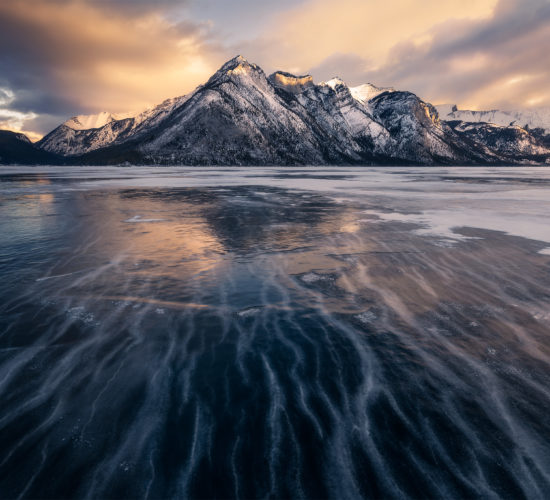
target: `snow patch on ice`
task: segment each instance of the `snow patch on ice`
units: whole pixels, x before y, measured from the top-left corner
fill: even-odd
[[[94,313],[87,312],[83,306],[78,306],[70,308],[66,311],[68,316],[73,320],[77,320],[89,325],[95,325],[99,324],[95,319]]]
[[[141,217],[143,216],[137,215],[128,219],[124,220],[124,222],[129,223],[133,223],[154,222],[161,222],[166,220],[164,219],[155,219],[153,218],[149,219],[145,219]]]
[[[261,307],[249,307],[237,312],[237,315],[244,318],[254,316],[261,311]]]
[[[377,319],[377,317],[375,313],[371,311],[366,311],[359,314],[355,315],[356,318],[363,323],[366,324],[372,323],[373,321]]]
[[[465,227],[501,232],[510,235],[539,241],[550,242],[550,227],[545,220],[535,213],[507,210],[500,211],[483,209],[476,209],[474,205],[472,208],[461,207],[455,210],[426,210],[420,213],[403,213],[395,212],[387,213],[368,210],[364,213],[378,216],[382,221],[418,224],[420,228],[414,230],[415,234],[437,237],[441,238],[440,246],[452,246],[454,241],[478,239],[474,237],[462,235],[456,232],[457,229]],[[544,248],[539,253],[550,255],[550,248]],[[533,191],[527,191],[532,195]]]
[[[321,281],[330,281],[332,278],[328,276],[318,274],[313,272],[309,272],[301,276],[300,279],[304,282],[309,284]]]
[[[378,216],[382,221],[409,223],[420,225],[422,227],[414,231],[416,234],[441,237],[443,238],[444,246],[452,246],[452,241],[471,239],[471,238],[456,233],[452,230],[465,224],[456,223],[455,213],[451,213],[447,214],[436,211],[428,211],[418,214],[410,214],[394,212],[388,213],[367,210],[365,213]]]

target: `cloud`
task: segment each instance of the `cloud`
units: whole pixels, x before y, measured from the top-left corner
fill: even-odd
[[[400,42],[410,41],[416,44],[424,42],[429,35],[429,30],[435,25],[450,19],[473,19],[488,18],[493,11],[497,0],[427,0],[420,2],[416,0],[340,0],[336,3],[332,0],[309,0],[308,2],[274,16],[272,23],[260,41],[261,58],[278,65],[285,64],[305,70],[319,65],[328,57],[336,53],[355,54],[369,60],[376,66],[384,63],[391,48]],[[254,51],[254,44],[250,43],[250,48]]]
[[[512,109],[533,106],[550,106],[550,52],[547,47],[550,36],[550,2],[546,0],[448,0],[419,2],[411,0],[341,0],[337,2],[326,0],[311,0],[306,4],[284,12],[274,18],[272,25],[261,38],[247,44],[248,51],[269,67],[302,73],[309,72],[319,81],[337,75],[352,85],[368,82],[412,91],[433,103],[456,102],[463,108],[483,109],[497,107]]]
[[[369,75],[385,84],[391,82],[399,87],[413,90],[433,102],[458,102],[461,106],[480,109],[493,107],[508,108],[528,107],[533,104],[550,106],[550,55],[547,47],[550,36],[550,4],[545,0],[501,0],[490,20],[476,21],[448,21],[432,28],[430,42],[419,46],[409,43],[395,46],[386,64]]]
[[[30,1],[0,2],[0,87],[9,90],[15,95],[7,108],[23,113],[43,113],[66,118],[77,113],[96,112],[103,109],[115,112],[141,109],[159,102],[166,98],[184,94],[206,79],[226,57],[206,25],[169,17],[171,11],[181,3],[165,0],[160,2],[89,0],[36,0]]]
[[[9,109],[9,107],[15,98],[15,94],[9,89],[0,87],[0,129],[20,131],[24,128],[26,123],[30,120],[34,120],[37,116],[35,113],[29,112],[25,113],[20,111]],[[30,129],[29,135],[36,139],[40,136],[36,134]]]
[[[120,112],[138,110],[192,90],[197,85],[204,82],[226,60],[240,52],[269,72],[280,69],[298,73],[312,73],[317,81],[338,75],[352,85],[367,82],[412,91],[432,103],[453,102],[464,108],[550,106],[550,0],[338,0],[284,0],[280,2],[261,3],[245,0],[159,0],[12,0],[0,3],[0,116],[0,125],[45,133],[71,115],[103,111]]]
[[[367,69],[372,66],[372,60],[366,59],[355,53],[344,53],[336,52],[325,59],[319,64],[309,69],[308,72],[315,76],[320,81],[325,81],[335,77],[340,77],[352,85],[366,82]]]

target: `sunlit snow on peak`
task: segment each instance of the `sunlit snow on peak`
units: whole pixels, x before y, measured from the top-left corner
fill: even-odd
[[[335,77],[330,80],[321,83],[320,85],[323,86],[327,86],[333,89],[334,89],[338,86],[342,85],[345,86],[345,84],[343,80],[342,81],[339,77]]]
[[[74,116],[63,124],[74,130],[88,130],[102,127],[110,122],[132,117],[134,115],[130,113],[124,114],[113,114],[105,111],[96,114],[88,115],[82,115]]]
[[[377,87],[369,83],[367,83],[354,87],[350,87],[350,91],[354,99],[362,103],[367,102],[383,92],[394,92],[395,90],[390,87]]]

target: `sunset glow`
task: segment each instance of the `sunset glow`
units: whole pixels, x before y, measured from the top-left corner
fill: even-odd
[[[461,108],[508,109],[550,105],[550,98],[541,90],[550,84],[550,60],[546,49],[550,34],[550,6],[546,0],[453,0],[420,2],[411,0],[343,0],[337,3],[326,0],[288,0],[259,5],[246,0],[232,1],[230,13],[223,2],[176,1],[148,2],[73,0],[16,0],[0,4],[0,128],[25,131],[36,138],[72,115],[102,112],[120,113],[138,111],[170,97],[184,95],[206,80],[224,61],[239,52],[268,71],[283,70],[303,74],[311,73],[317,82],[338,75],[351,86],[367,82],[410,90],[434,104],[456,102]],[[534,75],[528,79],[517,76],[524,74]]]

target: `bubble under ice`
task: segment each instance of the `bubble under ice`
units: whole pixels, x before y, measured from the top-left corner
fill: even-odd
[[[550,257],[545,253],[550,245],[550,172],[543,169],[444,169],[314,168],[288,169],[76,168],[3,168],[0,174],[0,402],[0,496],[4,498],[241,498],[278,497],[336,498],[471,497],[546,498],[550,485]]]

